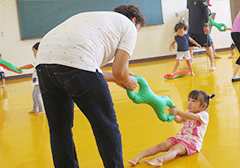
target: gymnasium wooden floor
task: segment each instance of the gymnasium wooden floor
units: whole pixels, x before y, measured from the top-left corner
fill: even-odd
[[[194,89],[204,90],[209,94],[215,93],[216,97],[211,101],[209,110],[210,116],[210,121],[201,152],[190,156],[180,157],[163,165],[164,168],[234,168],[240,168],[240,120],[239,116],[240,110],[240,82],[232,83],[231,80],[233,67],[237,58],[227,59],[231,52],[225,51],[218,54],[224,58],[215,60],[217,69],[214,73],[209,71],[209,61],[206,55],[199,55],[194,57],[193,67],[196,77],[186,76],[181,78],[170,80],[166,80],[162,77],[167,73],[171,73],[176,59],[171,59],[130,65],[130,70],[133,74],[137,74],[145,78],[154,92],[159,95],[166,95],[171,98],[177,108],[186,112],[186,106],[188,93]],[[0,89],[0,168],[53,168],[49,139],[47,120],[45,115],[37,116],[27,114],[32,109],[32,100],[31,95],[33,87],[31,85],[31,79],[7,80],[5,89]],[[180,131],[182,125],[174,122],[169,123],[160,121],[151,107],[145,104],[134,104],[127,96],[126,91],[122,89],[114,84],[109,84],[113,99],[122,136],[124,163],[125,167],[131,167],[126,161],[133,159],[137,154],[145,149],[165,140],[169,137],[174,135]],[[103,168],[102,164],[89,123],[79,109],[75,108],[75,124],[73,129],[76,148],[79,161],[81,168]],[[148,168],[142,161],[135,168]],[[185,66],[184,60],[179,67]],[[147,159],[155,158],[157,156],[152,156]],[[111,68],[105,68],[107,71]]]

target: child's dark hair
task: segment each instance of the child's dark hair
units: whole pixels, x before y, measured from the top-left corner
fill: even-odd
[[[131,5],[120,5],[116,7],[112,10],[115,12],[116,12],[120,13],[124,15],[130,19],[134,18],[135,16],[136,18],[136,24],[140,24],[142,28],[143,27],[144,27],[146,23],[146,20],[144,15],[143,15],[139,6]]]
[[[188,96],[188,98],[192,98],[192,99],[200,101],[201,105],[205,103],[207,104],[206,108],[205,109],[209,106],[209,101],[216,95],[214,94],[209,95],[205,92],[200,90],[194,90],[190,92]]]
[[[180,22],[176,24],[174,29],[175,31],[176,33],[178,29],[184,29],[186,31],[188,27],[187,26],[184,22]]]
[[[36,49],[34,50],[38,50],[38,49],[40,42],[38,42],[34,44],[32,48]]]

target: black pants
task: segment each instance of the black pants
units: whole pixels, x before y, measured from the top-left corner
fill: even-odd
[[[240,32],[232,32],[231,35],[232,38],[239,52],[240,52]],[[240,65],[240,57],[239,57],[236,62],[236,64]]]

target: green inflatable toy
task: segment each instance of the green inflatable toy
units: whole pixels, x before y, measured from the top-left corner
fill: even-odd
[[[16,67],[10,63],[0,58],[0,66],[1,66],[6,69],[13,72],[18,73],[22,73],[22,70],[17,70],[17,67]]]
[[[222,31],[227,31],[221,27],[226,27],[227,29],[227,26],[226,25],[222,23],[218,23],[214,22],[212,18],[209,18],[209,22],[210,20],[209,25],[214,26],[218,28],[218,30],[224,32]]]
[[[161,96],[157,95],[152,91],[147,82],[144,78],[138,75],[133,75],[137,80],[140,87],[139,92],[137,93],[127,88],[127,94],[130,99],[136,104],[145,103],[151,106],[155,111],[159,119],[164,122],[166,121],[171,122],[175,117],[175,115],[168,114],[168,115],[164,113],[166,105],[167,106],[171,108],[172,108],[176,107],[174,106],[172,101],[169,97],[165,96]]]

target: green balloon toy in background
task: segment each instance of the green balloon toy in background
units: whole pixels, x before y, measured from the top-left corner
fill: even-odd
[[[152,91],[147,82],[144,78],[138,75],[133,75],[137,80],[140,87],[139,92],[137,93],[127,88],[127,94],[130,99],[136,104],[145,103],[151,106],[155,111],[159,119],[164,122],[166,121],[171,122],[175,117],[175,115],[169,114],[168,115],[164,113],[166,105],[167,106],[171,108],[172,108],[176,107],[174,106],[172,101],[169,97],[165,96],[161,96],[157,95]]]
[[[212,18],[209,18],[209,25],[214,26],[218,28],[218,30],[224,32],[222,31],[226,31],[226,30],[222,28],[225,27],[227,28],[227,26],[226,25],[222,23],[218,23],[214,22]]]

